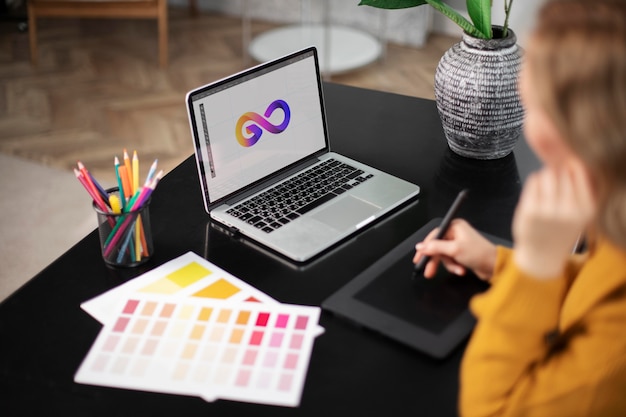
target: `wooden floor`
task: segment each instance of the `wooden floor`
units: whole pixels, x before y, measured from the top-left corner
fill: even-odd
[[[152,21],[132,20],[53,19],[41,20],[39,26],[39,65],[35,69],[29,62],[28,34],[17,32],[15,22],[0,22],[0,152],[70,171],[80,159],[104,184],[114,184],[113,157],[121,155],[124,148],[137,151],[144,162],[159,158],[159,166],[168,171],[190,155],[193,151],[184,101],[186,91],[238,71],[254,63],[244,63],[242,51],[242,26],[239,18],[214,14],[202,14],[192,18],[186,9],[170,8],[169,26],[170,64],[168,69],[158,69],[156,23]],[[441,56],[458,39],[434,34],[425,46],[419,49],[388,44],[386,58],[358,71],[332,77],[332,82],[420,97],[433,98],[433,81],[435,68]],[[252,34],[260,33],[275,26],[264,22],[252,22]]]

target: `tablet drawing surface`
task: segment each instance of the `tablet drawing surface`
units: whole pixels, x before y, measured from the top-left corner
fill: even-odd
[[[469,336],[475,324],[475,320],[468,309],[469,301],[473,296],[486,290],[489,285],[470,273],[465,276],[456,276],[440,267],[435,277],[429,280],[422,277],[412,278],[413,268],[412,258],[415,252],[414,245],[424,239],[431,230],[439,225],[441,219],[433,219],[383,257],[322,303],[322,307],[340,317],[344,317],[365,328],[372,330],[434,357],[443,358]],[[510,246],[510,242],[491,236],[485,236],[495,243]]]

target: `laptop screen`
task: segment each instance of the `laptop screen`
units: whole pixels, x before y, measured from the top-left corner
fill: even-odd
[[[187,101],[190,112],[190,119],[195,138],[197,158],[203,184],[211,204],[245,188],[327,147],[319,81],[314,48],[308,49],[268,64],[258,66],[190,93]]]

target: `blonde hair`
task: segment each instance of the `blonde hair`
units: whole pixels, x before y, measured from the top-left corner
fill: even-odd
[[[532,75],[533,87],[543,107],[572,149],[588,166],[597,188],[599,209],[596,226],[600,232],[622,248],[626,248],[626,0],[555,0],[546,4],[539,13],[537,25],[532,36],[532,45],[525,54]]]

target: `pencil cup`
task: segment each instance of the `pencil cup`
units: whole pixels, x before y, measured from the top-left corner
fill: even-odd
[[[104,261],[111,266],[122,267],[134,267],[146,262],[153,253],[153,244],[149,212],[150,198],[140,206],[131,211],[128,207],[114,214],[115,209],[104,212],[94,201],[93,207],[97,214],[99,236],[101,249]],[[118,196],[118,188],[106,190],[110,196]]]

